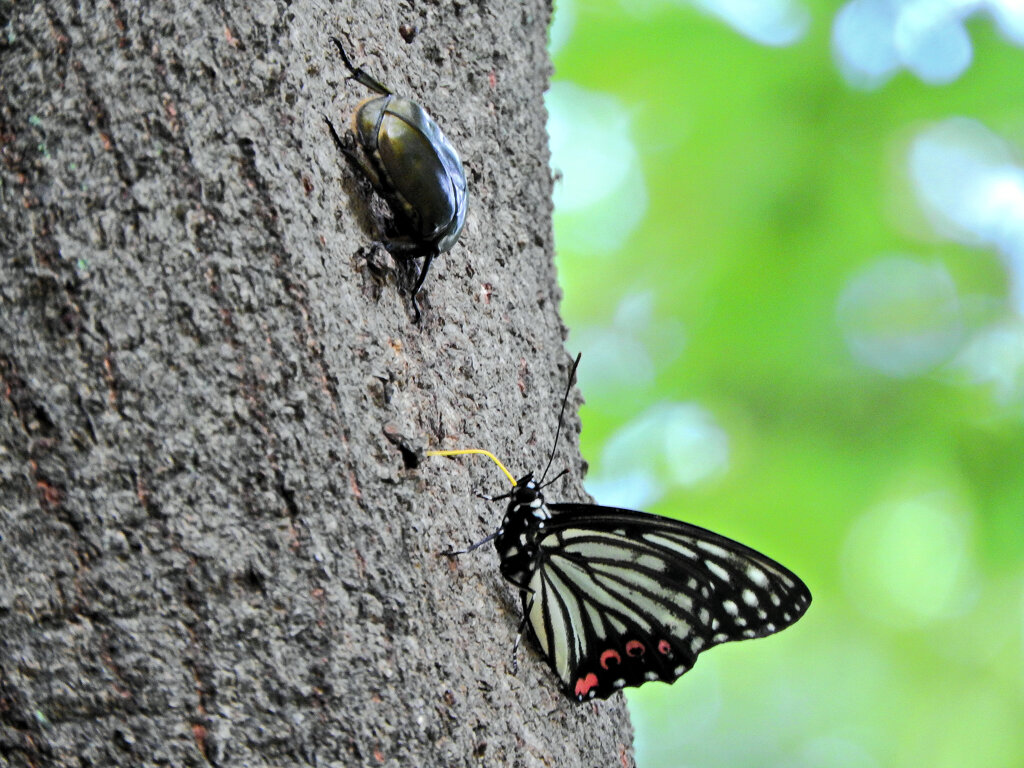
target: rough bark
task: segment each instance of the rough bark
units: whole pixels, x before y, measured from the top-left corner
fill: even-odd
[[[534,648],[526,646],[516,676],[508,661],[520,610],[489,546],[452,564],[435,553],[490,533],[502,511],[473,497],[474,490],[502,490],[503,477],[483,459],[429,459],[416,466],[412,452],[437,447],[488,447],[521,474],[541,466],[549,449],[568,364],[553,261],[545,117],[547,3],[394,2],[348,3],[225,0],[201,7],[168,1],[71,4],[49,0],[0,8],[0,303],[0,507],[0,764],[17,766],[210,765],[362,765],[629,766],[629,727],[622,700],[580,707],[565,700]],[[414,271],[371,245],[383,223],[366,185],[338,155],[321,117],[329,114],[340,127],[367,92],[347,77],[327,37],[339,33],[351,40],[356,61],[434,114],[465,159],[472,209],[460,244],[436,262],[423,294],[423,324],[414,326],[407,293]],[[553,498],[581,499],[577,420],[571,415],[555,464],[572,470],[552,491]]]

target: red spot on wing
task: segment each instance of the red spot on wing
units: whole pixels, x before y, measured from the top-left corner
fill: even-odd
[[[667,640],[663,639],[659,641],[658,650],[661,654],[666,655],[670,654],[672,649],[670,644]]]
[[[626,651],[627,655],[633,657],[642,656],[645,652],[645,646],[639,641],[635,640],[631,640],[626,643]]]
[[[621,663],[621,656],[616,650],[608,649],[603,652],[600,657],[600,664],[603,669],[609,669],[609,663],[613,663],[617,665]]]
[[[598,676],[594,673],[590,673],[585,676],[578,679],[575,688],[575,694],[581,698],[585,696],[594,688],[598,685]]]

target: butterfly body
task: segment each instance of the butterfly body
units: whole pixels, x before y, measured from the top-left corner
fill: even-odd
[[[537,543],[545,534],[545,526],[551,515],[531,474],[517,481],[502,523],[495,536],[495,546],[499,556],[501,573],[504,578],[522,589],[526,589],[543,555]]]
[[[810,604],[810,593],[797,576],[761,553],[702,528],[648,513],[589,504],[547,503],[531,474],[515,482],[503,522],[494,536],[502,576],[521,590],[524,623],[562,685],[563,693],[576,701],[607,697],[620,689],[655,680],[672,682],[691,668],[699,653],[722,642],[767,636],[795,622]]]

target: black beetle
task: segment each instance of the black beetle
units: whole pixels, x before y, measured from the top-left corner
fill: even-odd
[[[416,322],[421,318],[416,298],[435,255],[453,248],[463,228],[467,210],[467,187],[464,169],[456,152],[437,124],[420,105],[409,99],[398,96],[360,68],[353,65],[339,40],[332,37],[351,78],[377,93],[359,104],[352,117],[352,130],[345,141],[339,136],[330,120],[324,118],[339,149],[367,175],[376,190],[389,204],[403,232],[401,239],[385,241],[384,246],[397,258],[426,257],[411,294]]]

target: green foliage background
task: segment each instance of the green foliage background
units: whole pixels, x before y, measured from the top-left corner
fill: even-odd
[[[1005,262],[992,247],[965,245],[942,235],[923,213],[908,177],[908,148],[919,130],[955,116],[971,117],[1018,149],[1024,145],[1024,50],[1004,40],[987,17],[968,22],[975,58],[966,73],[948,85],[929,85],[904,71],[873,91],[847,85],[836,64],[830,38],[838,3],[815,3],[806,35],[788,47],[766,47],[687,5],[584,0],[555,10],[573,16],[568,39],[555,52],[555,91],[567,84],[614,97],[624,109],[647,203],[626,241],[594,249],[592,241],[630,207],[614,200],[555,213],[556,237],[570,348],[582,348],[583,448],[596,480],[616,474],[604,451],[619,429],[658,403],[692,403],[707,413],[729,441],[726,465],[693,482],[670,484],[647,509],[711,528],[765,551],[804,577],[815,597],[809,613],[797,626],[769,639],[718,647],[672,687],[653,683],[630,693],[640,766],[987,766],[1024,766],[1024,436],[1020,379],[1008,394],[971,380],[955,362],[975,333],[998,322],[1018,327]],[[960,339],[943,359],[912,375],[892,376],[857,361],[837,319],[837,301],[850,280],[874,261],[894,255],[944,269],[964,303]],[[615,367],[619,348],[650,362],[640,369],[628,358]],[[590,129],[569,119],[570,135],[585,143]],[[552,166],[564,173],[556,140]]]

